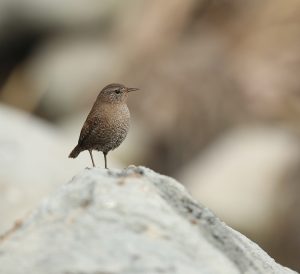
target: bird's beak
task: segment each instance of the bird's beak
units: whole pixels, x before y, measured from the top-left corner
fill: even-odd
[[[140,90],[137,88],[127,88],[127,90],[128,92]]]

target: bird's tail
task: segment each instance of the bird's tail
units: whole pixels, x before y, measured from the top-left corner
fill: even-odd
[[[80,154],[81,150],[79,146],[77,145],[71,152],[69,156],[69,158],[75,158]]]

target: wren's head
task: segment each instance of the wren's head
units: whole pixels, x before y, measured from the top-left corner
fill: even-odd
[[[97,100],[100,100],[101,102],[110,103],[114,103],[112,104],[119,103],[125,103],[128,96],[128,92],[139,90],[136,88],[128,88],[121,84],[110,84],[103,88],[101,92],[99,94],[97,98]]]

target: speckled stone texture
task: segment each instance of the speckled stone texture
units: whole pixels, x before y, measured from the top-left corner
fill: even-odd
[[[130,167],[124,170],[105,170],[98,168],[86,169],[60,188],[44,202],[24,220],[19,222],[0,239],[0,273],[11,274],[132,274],[136,273],[150,274],[154,273],[179,274],[203,274],[234,273],[261,274],[276,273],[280,274],[297,273],[278,264],[253,242],[224,224],[208,209],[194,201],[182,185],[171,178],[160,175],[144,167]]]

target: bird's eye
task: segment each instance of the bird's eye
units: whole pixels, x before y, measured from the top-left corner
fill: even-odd
[[[116,94],[120,94],[122,92],[118,89],[116,90],[115,91]]]

